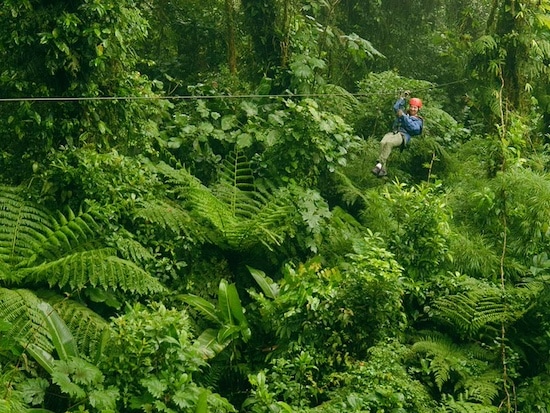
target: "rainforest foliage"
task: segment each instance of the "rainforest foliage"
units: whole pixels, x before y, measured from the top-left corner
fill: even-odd
[[[550,409],[550,1],[546,0],[378,0],[5,0],[0,3],[0,413],[237,412],[548,413]],[[393,124],[392,103],[407,89],[423,100],[424,133],[402,151],[392,151],[388,177],[372,176],[380,139]]]

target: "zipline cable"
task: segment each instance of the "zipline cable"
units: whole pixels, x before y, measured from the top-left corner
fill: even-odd
[[[273,99],[282,98],[305,97],[341,97],[345,96],[362,97],[366,97],[374,95],[394,95],[399,94],[402,90],[395,90],[391,92],[365,93],[317,93],[295,94],[290,93],[284,94],[263,95],[259,94],[227,95],[171,95],[141,96],[97,96],[87,97],[83,96],[77,97],[27,97],[5,98],[0,98],[0,103],[19,102],[62,102],[95,101],[127,101],[150,100],[197,100],[220,99],[245,99],[268,98]],[[454,84],[465,82],[466,79],[461,80],[414,90],[415,92],[435,89],[445,87]]]

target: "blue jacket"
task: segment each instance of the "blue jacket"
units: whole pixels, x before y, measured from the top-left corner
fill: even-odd
[[[405,144],[408,144],[412,136],[416,136],[422,134],[423,125],[423,121],[422,117],[418,116],[413,116],[406,114],[404,110],[405,106],[405,98],[399,98],[395,103],[393,107],[395,114],[400,108],[403,112],[403,115],[396,118],[393,125],[393,131],[398,131],[402,133],[405,140]]]

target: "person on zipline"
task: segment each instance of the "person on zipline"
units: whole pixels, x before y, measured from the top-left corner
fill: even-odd
[[[411,93],[407,91],[395,103],[393,107],[396,117],[393,126],[393,130],[384,136],[380,143],[380,151],[379,158],[375,167],[373,168],[372,173],[378,177],[382,177],[387,175],[386,166],[386,162],[393,148],[400,146],[404,149],[408,144],[412,136],[417,136],[422,133],[423,125],[423,118],[417,114],[422,106],[422,101],[418,98],[414,97],[409,100],[409,107],[408,111],[404,112],[405,104],[405,98]]]

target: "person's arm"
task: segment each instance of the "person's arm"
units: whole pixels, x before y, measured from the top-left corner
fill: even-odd
[[[403,111],[405,107],[405,99],[402,97],[395,102],[393,107],[394,111],[398,117],[402,116],[404,111]]]

